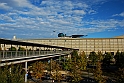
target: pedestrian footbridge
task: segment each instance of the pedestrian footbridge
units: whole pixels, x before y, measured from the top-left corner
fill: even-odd
[[[0,40],[0,66],[8,65],[13,64],[21,63],[26,62],[37,60],[43,59],[56,57],[61,56],[66,56],[70,54],[74,49],[75,51],[75,49],[63,47],[55,46],[41,44],[33,43],[26,42],[13,40],[1,39]],[[23,47],[23,50],[19,50],[20,47]],[[11,48],[16,48],[14,49]]]

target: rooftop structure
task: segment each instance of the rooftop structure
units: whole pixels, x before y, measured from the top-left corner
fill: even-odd
[[[60,33],[59,32],[58,37],[71,38],[78,38],[83,37],[88,35],[76,35],[66,36],[66,34]]]

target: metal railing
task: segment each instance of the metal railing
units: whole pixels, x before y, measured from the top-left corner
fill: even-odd
[[[56,53],[63,54],[68,54],[72,52],[73,51],[0,51],[0,59],[10,59],[15,58],[26,57],[37,56],[42,55],[53,54],[54,57],[54,54],[58,54]]]

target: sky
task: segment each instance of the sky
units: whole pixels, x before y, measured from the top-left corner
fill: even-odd
[[[59,33],[63,33],[67,35],[67,36],[74,35],[87,35],[86,38],[105,38],[117,36],[124,35],[124,0],[0,0],[0,38],[3,38],[12,39],[15,34],[16,38],[22,39],[47,38],[57,38],[58,34]]]

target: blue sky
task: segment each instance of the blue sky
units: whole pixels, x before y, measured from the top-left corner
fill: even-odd
[[[0,0],[0,38],[5,38],[12,39],[12,38],[15,34],[17,38],[57,38],[57,34],[59,33],[63,33],[67,35],[78,35],[76,34],[83,35],[89,35],[85,38],[98,38],[103,37],[101,38],[112,37],[122,35],[124,35],[124,0]]]

